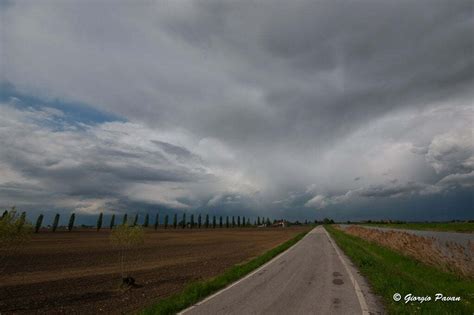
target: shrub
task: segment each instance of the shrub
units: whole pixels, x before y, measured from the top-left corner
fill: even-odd
[[[157,213],[156,216],[155,221],[154,228],[156,231],[159,226],[159,213]]]
[[[101,229],[103,220],[103,214],[102,211],[99,215],[97,222],[96,228],[97,226],[97,231],[99,231]]]
[[[168,226],[168,215],[165,215],[164,222],[164,228],[166,229]]]
[[[110,221],[110,229],[113,229],[115,225],[115,214],[113,214]]]
[[[210,215],[206,214],[205,225],[206,228],[209,228],[209,216]]]
[[[68,231],[72,231],[72,230],[74,226],[75,217],[75,213],[72,213],[70,216],[68,224]]]
[[[148,212],[145,216],[144,223],[143,222],[143,227],[147,228],[149,224],[149,216]]]
[[[35,233],[38,233],[42,225],[43,219],[44,218],[43,214],[40,214],[37,219],[36,221],[35,228]]]
[[[176,230],[177,226],[177,214],[174,214],[173,225],[173,226]]]
[[[52,230],[54,233],[57,229],[59,223],[60,215],[58,214],[56,214],[54,218],[52,229]]]
[[[134,279],[130,275],[132,265],[134,258],[137,260],[136,258],[139,251],[139,245],[143,244],[144,240],[144,231],[142,227],[125,225],[121,225],[112,231],[110,236],[110,240],[113,246],[118,249],[121,272],[122,281],[122,285],[128,286],[134,283]]]
[[[128,216],[126,212],[123,217],[122,224],[123,225],[127,225],[128,217]]]
[[[216,228],[216,218],[217,217],[213,216],[212,227],[215,228]]]
[[[3,255],[0,255],[0,273],[5,269],[8,262],[8,258],[30,239],[32,228],[29,224],[26,224],[26,214],[18,216],[15,209],[13,207],[12,210],[3,215],[0,221],[0,251]]]

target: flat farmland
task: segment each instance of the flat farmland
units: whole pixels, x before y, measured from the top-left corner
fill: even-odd
[[[309,229],[309,227],[292,227],[286,228],[178,229],[147,231],[144,244],[129,253],[129,263],[131,274],[136,280],[136,287],[124,290],[120,286],[121,281],[119,251],[111,246],[108,230],[98,232],[94,230],[58,231],[54,233],[47,231],[34,235],[31,241],[13,254],[0,253],[9,262],[0,275],[0,313],[120,313],[134,311],[181,290],[190,282],[213,277],[232,266],[249,260]]]

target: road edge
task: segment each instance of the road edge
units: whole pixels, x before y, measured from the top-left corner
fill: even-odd
[[[364,294],[358,282],[354,276],[349,265],[348,264],[346,260],[341,253],[341,251],[330,235],[327,231],[325,227],[323,227],[323,229],[331,244],[335,250],[345,269],[348,274],[352,284],[354,287],[355,292],[360,305],[362,312],[363,315],[369,315],[370,313],[367,302],[364,296]]]

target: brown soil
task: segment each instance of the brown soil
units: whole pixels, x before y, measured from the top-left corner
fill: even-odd
[[[235,265],[255,257],[302,232],[305,228],[290,227],[292,228],[181,230],[171,230],[147,231],[145,244],[132,253],[131,275],[135,278],[137,286],[127,289],[120,288],[121,279],[118,250],[111,248],[108,231],[85,230],[69,232],[46,232],[35,234],[31,242],[14,254],[7,257],[8,265],[0,274],[0,314],[13,313],[78,313],[82,314],[101,313],[124,313],[134,311],[181,290],[189,282],[212,277]]]

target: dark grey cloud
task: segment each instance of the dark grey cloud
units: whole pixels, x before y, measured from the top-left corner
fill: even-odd
[[[100,1],[93,4],[78,2],[11,2],[2,8],[2,84],[44,101],[43,109],[35,112],[14,110],[14,102],[6,100],[3,122],[9,127],[0,129],[4,149],[0,155],[0,167],[9,179],[0,185],[41,184],[49,191],[85,199],[114,199],[104,204],[124,204],[137,197],[140,202],[188,209],[246,207],[261,212],[310,213],[316,209],[331,209],[358,200],[361,210],[369,203],[389,208],[397,197],[426,198],[449,191],[451,195],[471,189],[469,176],[474,168],[474,154],[472,136],[474,70],[472,1],[319,1],[273,2],[208,0],[182,2],[170,1],[109,4]],[[69,123],[46,109],[48,102],[84,102],[98,111],[122,117],[124,121],[82,125]]]

